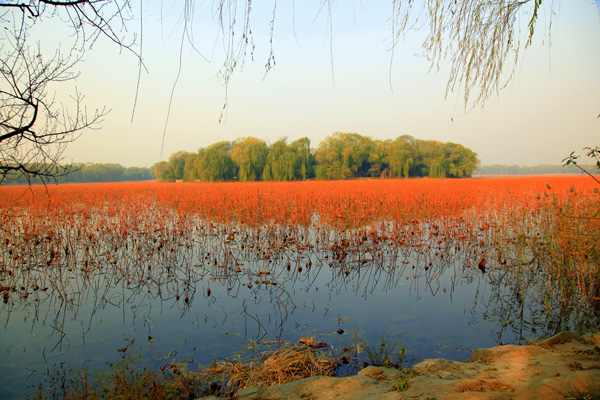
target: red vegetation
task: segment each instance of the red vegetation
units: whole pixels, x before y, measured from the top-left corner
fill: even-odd
[[[61,185],[26,187],[18,186],[0,187],[0,210],[24,210],[61,215],[65,218],[76,214],[82,218],[95,209],[100,209],[110,217],[125,216],[123,223],[144,210],[167,207],[181,217],[195,215],[203,219],[226,224],[232,220],[253,226],[270,223],[306,225],[318,215],[319,221],[340,228],[361,227],[377,221],[387,220],[402,223],[456,216],[470,210],[508,210],[534,207],[538,196],[548,190],[546,184],[550,184],[554,194],[566,193],[574,184],[580,194],[590,193],[595,183],[586,177],[572,177],[537,176],[533,177],[466,179],[366,180],[338,181],[223,183],[161,183],[151,182]],[[153,218],[157,224],[166,223],[158,213]],[[153,215],[143,213],[145,219]]]

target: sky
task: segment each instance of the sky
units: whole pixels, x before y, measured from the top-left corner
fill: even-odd
[[[582,147],[600,145],[600,6],[591,0],[570,0],[566,2],[551,2],[556,13],[549,28],[549,8],[541,15],[532,46],[522,55],[510,83],[482,107],[466,108],[461,93],[444,94],[450,66],[443,62],[438,71],[431,71],[421,47],[424,37],[423,31],[409,32],[395,48],[392,61],[390,34],[391,2],[336,1],[329,15],[327,8],[319,11],[321,0],[277,2],[272,44],[276,65],[265,75],[265,66],[270,50],[269,32],[273,11],[273,1],[253,2],[251,22],[255,47],[253,58],[248,54],[242,70],[234,73],[227,88],[217,76],[224,60],[223,38],[213,17],[211,2],[198,3],[188,27],[194,46],[182,39],[181,9],[166,2],[144,1],[142,14],[142,55],[146,69],[141,74],[135,112],[132,117],[138,79],[138,64],[135,56],[104,39],[99,40],[78,66],[81,73],[76,83],[89,110],[105,107],[111,110],[98,130],[86,132],[68,147],[64,154],[66,162],[118,163],[124,166],[149,167],[180,150],[192,152],[219,141],[254,136],[271,143],[284,137],[290,141],[307,136],[314,147],[333,132],[355,132],[381,141],[408,134],[416,138],[463,144],[477,153],[482,165],[503,164],[533,165],[558,164],[573,151],[583,154]],[[55,26],[48,24],[35,29],[51,30],[54,37],[67,35]],[[130,21],[129,33],[138,33],[140,20]],[[227,105],[224,121],[219,122],[226,97]]]

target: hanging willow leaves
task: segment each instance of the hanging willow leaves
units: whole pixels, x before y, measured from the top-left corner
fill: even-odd
[[[441,60],[449,60],[451,67],[445,95],[462,90],[465,106],[483,105],[487,99],[505,86],[512,79],[520,54],[531,44],[539,14],[542,10],[542,0],[497,0],[487,1],[465,0],[428,0],[423,2],[420,12],[415,9],[415,0],[393,0],[394,12],[392,24],[395,47],[407,30],[420,26],[421,20],[428,26],[428,32],[422,48],[430,63],[432,69],[439,70]],[[522,34],[518,18],[522,15],[528,16],[527,34]],[[524,36],[526,40],[520,40]]]

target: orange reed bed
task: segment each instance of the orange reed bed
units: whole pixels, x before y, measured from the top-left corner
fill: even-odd
[[[337,181],[226,183],[159,183],[155,182],[78,184],[27,187],[19,186],[0,187],[0,209],[4,213],[27,209],[29,213],[36,211],[45,213],[79,214],[101,209],[106,215],[134,212],[142,208],[161,206],[169,208],[182,216],[191,215],[221,223],[235,221],[253,225],[268,223],[297,223],[306,226],[316,214],[322,222],[341,228],[358,227],[382,220],[391,220],[402,223],[414,220],[428,220],[459,215],[468,210],[487,210],[502,209],[510,213],[510,209],[533,207],[539,196],[548,191],[547,184],[557,196],[562,196],[574,186],[583,197],[592,192],[595,183],[590,178],[574,176],[537,176],[531,177],[464,179],[359,180]]]

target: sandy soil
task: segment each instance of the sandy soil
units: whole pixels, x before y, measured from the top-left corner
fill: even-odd
[[[349,399],[421,399],[425,400],[458,399],[583,399],[587,400],[600,399],[600,333],[581,335],[571,332],[562,332],[548,339],[529,342],[524,346],[510,345],[476,350],[467,362],[458,362],[442,359],[431,359],[423,361],[404,371],[380,367],[367,367],[354,376],[341,378],[320,376],[298,380],[287,384],[243,389],[233,398],[241,400],[294,399],[300,400]],[[213,396],[204,399],[217,399]]]

